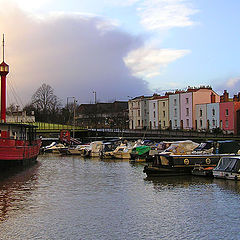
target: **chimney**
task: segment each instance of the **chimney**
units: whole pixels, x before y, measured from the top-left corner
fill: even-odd
[[[211,103],[215,103],[216,101],[216,95],[212,93],[211,94]]]
[[[224,97],[222,96],[220,96],[220,101],[221,103],[224,102]]]
[[[228,102],[229,100],[229,94],[226,89],[225,91],[224,89],[223,98],[223,102]]]
[[[239,101],[238,100],[238,96],[236,95],[234,95],[233,100],[235,102]]]

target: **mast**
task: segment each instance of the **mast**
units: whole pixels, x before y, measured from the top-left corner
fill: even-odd
[[[4,33],[3,35],[3,39],[2,43],[3,51],[2,50],[3,54],[3,63],[4,61]]]
[[[9,67],[4,61],[4,57],[5,53],[4,50],[5,44],[4,39],[4,35],[3,33],[2,50],[2,56],[3,60],[1,64],[0,65],[1,86],[1,122],[6,122],[6,76],[9,72]]]

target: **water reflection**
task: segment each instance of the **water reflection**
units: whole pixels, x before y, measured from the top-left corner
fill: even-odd
[[[126,239],[136,240],[143,239],[185,239],[239,239],[239,221],[237,214],[240,210],[239,182],[218,180],[200,177],[187,176],[156,178],[147,178],[143,171],[144,163],[130,164],[127,160],[97,159],[86,159],[76,156],[63,157],[51,155],[44,155],[39,157],[40,164],[21,172],[15,173],[13,177],[8,177],[0,181],[0,224],[1,239],[77,239],[107,239],[121,240]]]
[[[6,172],[1,176],[0,183],[0,221],[2,221],[9,217],[9,213],[19,210],[23,209],[27,203],[26,198],[32,191],[35,187],[35,183],[37,182],[38,174],[39,163],[36,163],[30,167],[19,167],[15,169]]]
[[[224,190],[230,191],[238,193],[240,193],[240,181],[229,180],[221,179],[214,179],[213,183],[217,185],[219,187]]]

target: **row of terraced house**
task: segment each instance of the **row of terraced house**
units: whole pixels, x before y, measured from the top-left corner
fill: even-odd
[[[156,94],[152,96],[141,96],[128,100],[129,120],[129,129],[179,129],[203,131],[213,131],[219,129],[226,133],[240,134],[240,92],[232,98],[229,98],[229,94],[225,89],[222,96],[218,95],[210,86],[204,86],[197,88],[192,88],[190,87],[185,91],[166,92],[164,96]]]

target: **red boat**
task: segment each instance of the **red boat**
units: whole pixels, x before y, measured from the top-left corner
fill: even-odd
[[[41,144],[41,140],[36,138],[36,127],[31,125],[23,124],[18,124],[6,123],[6,76],[9,72],[9,67],[4,61],[4,35],[3,37],[3,61],[0,65],[1,87],[1,112],[0,135],[0,169],[2,169],[12,165],[22,165],[29,164],[31,161],[36,160],[37,156],[38,156]]]
[[[1,123],[0,126],[1,131],[0,144],[0,160],[13,160],[36,159],[39,153],[40,148],[41,144],[41,140],[36,138],[36,127],[30,125],[20,124],[13,124]]]

